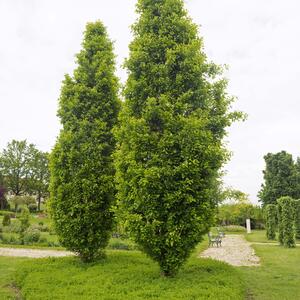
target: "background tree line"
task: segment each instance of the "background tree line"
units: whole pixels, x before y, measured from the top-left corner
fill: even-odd
[[[15,207],[20,204],[30,204],[26,202],[32,202],[27,196],[35,196],[37,203],[37,209],[41,210],[41,200],[49,196],[48,190],[49,182],[48,153],[38,150],[34,144],[28,144],[26,140],[18,141],[13,139],[0,154],[0,209],[5,209],[9,205],[5,196],[7,194],[13,196],[13,200]]]

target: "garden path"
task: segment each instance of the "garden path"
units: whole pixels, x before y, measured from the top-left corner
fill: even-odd
[[[56,257],[62,257],[75,255],[73,253],[66,251],[50,250],[46,250],[23,248],[0,248],[0,256],[5,256],[22,257],[35,258]]]
[[[253,248],[252,248],[250,243],[246,241],[242,235],[226,235],[222,240],[222,247],[210,247],[201,253],[199,256],[200,257],[210,258],[226,262],[234,266],[259,266],[260,262],[259,258],[255,253]]]

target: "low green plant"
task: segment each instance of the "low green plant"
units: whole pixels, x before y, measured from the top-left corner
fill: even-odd
[[[28,208],[31,214],[32,213],[37,212],[38,208],[38,207],[36,203],[32,203],[28,205]]]
[[[275,240],[276,236],[276,218],[277,210],[276,205],[272,204],[268,204],[265,209],[266,225],[266,234],[268,239],[271,240]]]
[[[25,232],[30,225],[30,216],[28,208],[24,207],[23,206],[19,219],[21,223],[21,233]]]
[[[137,250],[138,248],[138,246],[133,242],[127,239],[115,238],[111,238],[107,247],[108,249],[117,250]]]
[[[38,243],[40,239],[41,235],[40,231],[36,229],[32,229],[34,230],[27,230],[24,232],[23,243],[26,245],[35,244],[33,243]]]
[[[7,215],[4,215],[2,222],[2,225],[5,226],[9,226],[11,223],[11,219],[9,214],[5,214]]]
[[[191,258],[183,269],[179,273],[177,277],[169,280],[159,275],[158,265],[152,262],[148,257],[137,251],[108,251],[110,257],[99,263],[95,263],[83,265],[80,261],[74,258],[31,260],[23,263],[17,268],[16,283],[25,299],[70,299],[74,300],[115,299],[130,300],[153,299],[165,300],[200,299],[231,299],[240,300],[245,299],[245,283],[241,280],[239,270],[224,263],[208,259]]]
[[[223,226],[219,229],[221,229],[221,231],[230,232],[246,232],[246,228],[242,226],[236,225],[226,225],[228,226]]]

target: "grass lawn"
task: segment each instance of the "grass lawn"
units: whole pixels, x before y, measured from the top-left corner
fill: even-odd
[[[266,236],[266,231],[264,230],[252,230],[251,234],[249,234],[245,233],[244,235],[247,241],[255,243],[255,242],[260,243],[273,243],[276,245],[280,244],[279,243],[277,239],[275,240],[268,240]],[[300,244],[300,240],[296,240],[297,245],[299,242]],[[278,233],[277,234],[278,236]]]
[[[276,245],[253,245],[257,255],[261,258],[262,266],[254,268],[244,267],[240,269],[246,284],[249,295],[253,295],[248,299],[267,300],[295,300],[300,299],[300,248],[289,249]]]
[[[10,257],[12,258],[4,257],[0,257],[0,298],[1,300],[10,299],[17,299],[18,293],[18,289],[14,288],[14,286],[12,283],[14,280],[15,274],[20,265],[26,261],[27,259],[22,258],[18,258]]]
[[[276,240],[268,240],[266,236],[266,231],[264,230],[252,230],[251,234],[246,234],[245,232],[245,238],[250,242],[268,243],[273,243],[278,244],[278,241]]]
[[[18,271],[17,278],[17,284],[21,288],[23,297],[27,299],[93,299],[160,299],[164,300],[179,299],[244,299],[245,291],[243,283],[240,279],[240,272],[232,267],[226,264],[206,259],[191,258],[183,270],[174,278],[165,278],[160,276],[158,266],[139,252],[135,251],[128,252],[122,251],[110,251],[106,260],[95,264],[84,265],[75,258],[44,259],[37,261],[29,261],[24,263]]]
[[[176,278],[165,278],[159,275],[159,269],[157,265],[139,251],[126,251],[108,250],[106,259],[97,263],[84,265],[75,257],[48,259],[21,259],[0,257],[0,299],[15,299],[18,293],[28,300],[45,299],[88,299],[114,300],[125,299],[160,299],[165,300],[180,299],[220,299],[293,300],[300,299],[300,247],[293,249],[287,249],[277,245],[252,245],[263,264],[259,267],[232,267],[223,263],[207,259],[200,259],[195,256],[207,246],[207,241],[203,241]],[[264,231],[255,231],[246,237],[253,242],[267,242],[264,238]],[[13,281],[19,288],[14,288]]]

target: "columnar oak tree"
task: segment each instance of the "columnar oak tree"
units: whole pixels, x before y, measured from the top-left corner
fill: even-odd
[[[295,212],[295,228],[296,238],[299,239],[300,239],[300,200],[298,199],[299,200],[295,200],[294,204]]]
[[[265,209],[266,219],[266,234],[268,239],[271,240],[275,240],[276,234],[276,221],[277,209],[275,204],[267,204]]]
[[[134,40],[130,45],[130,56],[126,63],[129,75],[124,93],[126,100],[120,117],[121,127],[115,132],[119,142],[116,155],[118,194],[120,208],[127,220],[128,228],[135,240],[149,256],[159,263],[162,273],[168,276],[175,274],[212,224],[214,215],[217,180],[220,168],[229,155],[221,143],[227,128],[235,118],[239,118],[241,114],[228,112],[232,99],[228,97],[225,91],[227,85],[226,80],[220,78],[221,68],[208,61],[203,51],[202,39],[198,37],[198,28],[191,21],[183,7],[183,0],[138,0],[137,11],[140,15],[138,22],[133,27]]]
[[[295,209],[294,205],[294,201],[291,197],[285,196],[287,197],[282,197],[277,200],[278,204],[278,208],[279,216],[278,214],[279,224],[279,242],[284,246],[290,248],[295,247],[295,236],[294,219]]]
[[[103,248],[107,245],[113,225],[113,215],[111,209],[115,196],[113,161],[111,155],[115,147],[115,141],[112,133],[112,129],[116,122],[120,104],[118,97],[118,82],[114,73],[115,67],[112,42],[108,38],[106,30],[100,21],[87,24],[81,51],[77,56],[78,66],[74,72],[73,77],[66,75],[63,84],[59,101],[59,109],[58,113],[63,127],[52,153],[50,165],[51,177],[50,189],[51,195],[50,206],[56,229],[62,244],[69,249],[78,253],[83,261],[90,261],[102,254]]]
[[[264,176],[264,182],[260,191],[258,195],[263,205],[270,204],[276,204],[277,199],[286,196],[295,197],[297,193],[296,181],[295,174],[295,168],[293,159],[292,155],[284,151],[282,151],[274,154],[270,153],[264,156],[266,166],[263,172]]]

